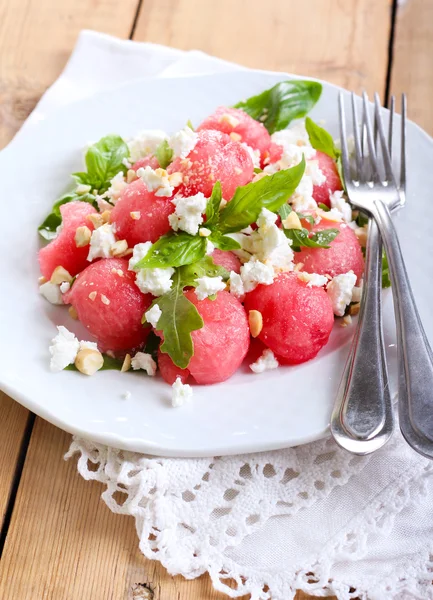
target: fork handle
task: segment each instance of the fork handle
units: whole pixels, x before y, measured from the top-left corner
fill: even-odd
[[[367,242],[363,290],[358,321],[331,418],[331,429],[337,442],[353,452],[364,454],[377,449],[389,439],[393,429],[393,417],[392,404],[389,389],[382,326],[381,290],[382,286],[382,244],[378,228],[374,220],[370,219]],[[376,437],[374,444],[366,442]],[[347,435],[355,439],[346,440]]]
[[[433,354],[423,328],[413,295],[406,269],[397,233],[391,218],[390,211],[385,203],[379,200],[374,203],[373,215],[378,225],[387,254],[391,279],[397,330],[397,339],[399,374],[398,386],[399,392],[399,403],[400,425],[402,431],[412,429],[420,436],[426,438],[425,442],[430,442],[433,453]]]

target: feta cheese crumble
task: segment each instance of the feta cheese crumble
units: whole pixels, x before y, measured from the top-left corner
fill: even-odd
[[[329,282],[326,290],[332,304],[334,314],[337,316],[343,316],[347,305],[351,303],[353,290],[356,283],[356,276],[352,271],[347,272],[349,273],[338,275]]]
[[[62,297],[62,293],[59,285],[51,283],[49,280],[48,282],[44,283],[39,287],[39,291],[44,298],[54,305],[60,305],[64,304]]]
[[[171,289],[172,283],[171,278],[175,271],[171,266],[167,268],[150,268],[140,269],[136,276],[136,284],[142,293],[150,293],[156,296],[160,296],[167,292]],[[146,256],[152,245],[151,241],[135,245],[133,249],[133,254],[129,261],[129,270],[135,270],[135,266],[140,260]]]
[[[71,284],[68,282],[62,282],[59,287],[62,294],[64,294],[70,290]]]
[[[175,212],[171,214],[168,218],[170,225],[174,231],[178,231],[180,229],[192,235],[197,234],[199,227],[203,222],[203,218],[202,214],[206,211],[207,198],[200,191],[198,194],[186,198],[179,196],[177,196],[171,200],[175,207]]]
[[[260,159],[261,157],[260,152],[259,150],[255,150],[250,146],[244,142],[240,143],[248,152],[252,160],[254,169],[255,168],[261,168],[261,163]]]
[[[343,196],[343,192],[341,189],[329,194],[330,199],[331,207],[333,213],[341,217],[345,222],[350,223],[352,220],[352,210],[350,205]]]
[[[178,407],[182,406],[186,402],[188,402],[192,399],[193,391],[189,384],[183,384],[180,378],[181,377],[177,377],[175,382],[172,385],[172,407]]]
[[[192,130],[188,125],[185,128],[172,135],[169,140],[169,144],[173,151],[173,158],[179,157],[183,159],[193,150],[198,140],[198,136],[196,132]]]
[[[154,328],[157,328],[157,324],[162,314],[162,312],[158,304],[154,304],[154,306],[146,312],[145,313],[145,317],[147,322],[151,324]]]
[[[116,240],[113,229],[113,225],[106,223],[99,227],[92,232],[89,251],[87,259],[90,262],[97,258],[107,258],[111,257],[111,247],[115,244]]]
[[[250,369],[257,374],[263,373],[265,371],[274,369],[278,368],[279,364],[273,352],[269,349],[265,349],[262,354],[257,360],[257,361],[249,365]]]
[[[161,142],[168,138],[167,134],[161,130],[146,130],[141,132],[134,138],[127,142],[130,154],[129,161],[133,163],[142,158],[151,154],[154,154]]]
[[[93,342],[83,341],[80,342],[73,333],[63,326],[57,326],[58,333],[52,340],[49,350],[51,356],[50,365],[51,371],[58,372],[64,369],[68,366],[74,363],[79,351],[85,349],[98,350],[97,344]]]
[[[328,282],[328,278],[326,276],[317,274],[315,273],[311,274],[306,272],[298,272],[298,278],[303,281],[307,283],[307,287],[321,287],[325,286]]]
[[[230,288],[230,293],[238,298],[242,297],[245,293],[242,279],[240,275],[234,271],[231,271],[230,274],[229,284]]]
[[[151,355],[146,353],[141,352],[137,352],[135,356],[131,359],[131,365],[133,370],[141,370],[139,369],[145,370],[148,376],[154,376],[157,370],[157,366]]]
[[[102,197],[106,197],[110,199],[114,204],[118,200],[123,190],[127,187],[127,183],[124,176],[123,172],[119,172],[111,179],[110,183],[111,185]]]
[[[148,166],[144,168],[142,167],[137,170],[137,176],[141,178],[149,191],[155,191],[155,196],[162,197],[169,197],[172,195],[174,188],[170,183],[169,176],[166,170],[159,168],[155,170]]]
[[[199,300],[204,300],[205,298],[225,289],[226,285],[221,276],[214,277],[210,277],[204,276],[196,279],[198,285],[195,290],[195,294]]]
[[[254,258],[252,258],[241,267],[241,276],[244,292],[249,292],[256,288],[258,284],[270,285],[273,282],[275,273],[273,268],[271,265],[267,265]]]

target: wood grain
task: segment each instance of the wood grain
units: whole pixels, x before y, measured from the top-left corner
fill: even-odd
[[[186,50],[196,48],[225,59],[251,67],[292,72],[324,79],[354,90],[384,90],[387,65],[387,49],[390,26],[391,0],[309,0],[305,2],[297,0],[272,0],[266,7],[263,2],[247,0],[220,0],[216,2],[196,0],[144,0],[141,7],[134,38],[169,45]]]
[[[400,94],[405,91],[408,95],[408,111],[409,117],[426,130],[429,134],[433,136],[433,104],[431,100],[433,93],[433,3],[426,0],[411,0],[401,4],[398,8],[395,34],[394,55],[391,82],[391,93]]]

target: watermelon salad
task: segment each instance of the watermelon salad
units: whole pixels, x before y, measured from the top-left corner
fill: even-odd
[[[286,368],[313,359],[327,343],[336,318],[346,327],[359,309],[366,235],[366,217],[351,211],[339,173],[340,151],[330,134],[306,115],[320,98],[321,85],[315,81],[285,81],[234,106],[219,106],[195,128],[190,121],[179,131],[146,130],[129,140],[110,134],[85,149],[85,170],[73,174],[74,188],[58,200],[38,230],[47,243],[39,250],[40,292],[50,303],[68,306],[70,319],[79,319],[89,332],[89,340],[80,340],[66,327],[60,325],[50,347],[52,372],[71,368],[89,376],[102,369],[140,370],[149,376],[161,376],[172,388],[172,406],[179,406],[193,395],[191,384],[215,384],[229,379],[245,362],[252,377],[271,369]]]

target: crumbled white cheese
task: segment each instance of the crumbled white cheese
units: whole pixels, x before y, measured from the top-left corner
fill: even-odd
[[[59,285],[51,283],[50,280],[39,287],[39,291],[43,297],[52,304],[56,305],[60,305],[64,304],[62,297],[62,293]]]
[[[230,293],[238,298],[242,297],[245,293],[242,279],[240,275],[234,271],[231,271],[230,274],[229,285],[230,283]]]
[[[133,252],[132,256],[129,261],[129,270],[134,270],[136,264],[146,256],[152,246],[151,241],[137,244],[133,248]]]
[[[253,258],[241,267],[241,277],[245,293],[251,291],[259,284],[269,285],[273,282],[275,273],[273,267],[270,265],[265,264],[254,258]]]
[[[338,316],[343,316],[347,305],[351,303],[353,289],[356,283],[356,276],[352,271],[347,272],[349,273],[338,275],[329,282],[326,290],[332,304],[334,314]]]
[[[313,197],[313,182],[311,177],[305,174],[304,174],[299,184],[294,193],[291,197],[289,201],[296,212],[303,212],[311,210],[317,209],[317,204]]]
[[[69,365],[74,363],[75,359],[80,348],[80,344],[75,335],[63,326],[57,326],[58,333],[52,340],[52,344],[49,348],[50,356],[51,354],[50,367],[51,371],[58,372],[64,369]]]
[[[136,280],[136,284],[142,293],[149,293],[155,296],[160,296],[168,292],[172,286],[172,282],[171,278],[175,271],[171,266],[167,268],[150,268],[142,269],[137,273]]]
[[[215,249],[215,245],[208,239],[206,241],[206,255],[212,255]]]
[[[161,142],[168,138],[167,134],[161,130],[147,130],[141,132],[134,138],[128,141],[127,143],[130,153],[129,162],[133,163],[142,158],[151,154],[154,154]]]
[[[119,172],[116,176],[110,180],[110,186],[103,196],[109,198],[114,204],[118,200],[123,191],[127,187],[127,183],[124,176],[123,172]]]
[[[189,384],[183,384],[180,378],[181,377],[177,377],[175,382],[172,385],[172,407],[180,407],[186,402],[191,400],[193,394],[193,390]]]
[[[122,393],[121,396],[123,399],[128,400],[130,399],[132,395],[130,391],[126,391]]]
[[[174,213],[170,214],[168,218],[170,225],[174,231],[178,231],[180,229],[192,235],[197,234],[199,227],[203,221],[203,216],[202,216],[206,209],[207,200],[203,194],[200,191],[198,194],[185,198],[177,195],[172,201],[176,208]]]
[[[173,158],[179,157],[183,159],[187,157],[189,153],[193,150],[198,140],[198,136],[196,132],[192,130],[189,126],[187,126],[173,135],[169,138],[169,144],[173,151]]]
[[[131,359],[131,365],[133,370],[139,370],[141,369],[146,371],[149,376],[154,376],[156,372],[157,368],[156,362],[155,362],[150,354],[145,353],[141,352],[137,352],[135,356]]]
[[[155,191],[155,196],[162,197],[169,197],[172,195],[174,188],[170,183],[169,176],[166,170],[159,168],[155,170],[148,166],[144,168],[142,167],[137,170],[137,176],[141,178],[149,191]]]
[[[226,285],[221,276],[213,277],[209,277],[206,276],[195,279],[198,284],[195,290],[196,297],[200,300],[204,300],[205,298],[225,289]]]
[[[85,349],[98,350],[98,348],[97,343],[88,341],[80,341],[79,344],[79,349],[81,350]]]
[[[313,185],[319,186],[326,182],[326,177],[321,169],[320,169],[318,160],[307,160],[306,165],[305,174],[310,177]]]
[[[155,328],[157,327],[157,324],[162,314],[162,312],[158,304],[154,304],[151,309],[148,310],[145,314],[146,321],[149,323]]]
[[[328,278],[326,276],[317,274],[315,273],[311,274],[306,272],[300,271],[302,272],[298,272],[298,278],[302,281],[306,282],[308,287],[321,287],[325,286],[328,282]]]
[[[277,220],[277,215],[274,213],[263,207],[258,218],[257,219],[256,224],[257,222],[258,227],[269,227],[274,224]],[[251,234],[253,230],[250,228],[251,230],[247,232]]]
[[[71,284],[68,282],[62,282],[59,287],[60,287],[60,291],[63,295],[64,294],[70,290]]]
[[[274,133],[271,137],[272,141],[278,145],[282,146],[283,150],[281,158],[275,163],[265,168],[265,172],[273,173],[279,170],[286,169],[294,166],[300,162],[304,154],[306,161],[313,159],[316,154],[315,149],[311,146],[308,135],[306,131],[304,122],[299,122],[286,129]]]
[[[249,365],[250,369],[257,374],[263,373],[265,371],[274,369],[278,368],[279,364],[273,352],[269,349],[265,349],[262,354],[257,360],[257,361]]]
[[[333,214],[339,214],[344,221],[350,224],[352,220],[352,210],[350,205],[343,196],[343,191],[338,190],[333,193],[330,193],[330,201]]]
[[[255,168],[260,168],[261,166],[261,157],[260,152],[259,150],[255,150],[250,146],[244,142],[240,143],[248,152],[252,160],[254,169]]]
[[[99,227],[92,232],[89,251],[87,259],[90,262],[97,258],[107,258],[111,257],[111,249],[116,240],[113,229],[111,224],[106,223],[100,227]]]

